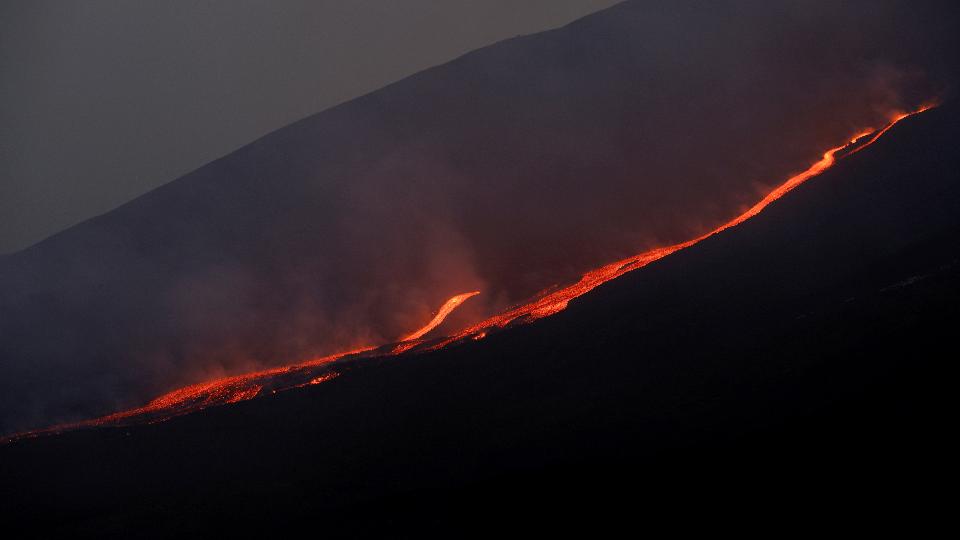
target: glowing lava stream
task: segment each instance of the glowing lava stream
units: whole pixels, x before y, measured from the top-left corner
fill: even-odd
[[[415,332],[404,337],[402,341],[406,342],[419,339],[441,324],[448,315],[465,301],[470,298],[479,294],[481,291],[474,291],[457,295],[449,299],[440,309],[433,319],[426,325]]]
[[[371,352],[379,348],[368,346],[296,364],[218,379],[181,388],[163,395],[140,407],[89,420],[59,425],[0,438],[0,444],[11,441],[86,427],[158,422],[213,406],[240,402],[265,394],[326,382],[338,376],[338,372],[331,365],[338,360]],[[396,355],[422,344],[421,338],[441,324],[446,317],[469,298],[478,295],[481,291],[473,291],[453,296],[443,304],[436,315],[426,325],[406,337],[393,348],[371,356]]]
[[[450,298],[441,307],[432,320],[419,330],[408,335],[390,351],[390,354],[400,354],[421,345],[423,342],[421,338],[440,325],[447,316],[469,298],[480,294],[480,291],[471,291],[473,292],[463,293]]]
[[[395,356],[410,350],[429,351],[467,340],[481,340],[491,332],[511,325],[528,323],[564,310],[570,301],[619,276],[640,268],[746,221],[807,180],[823,172],[835,163],[837,153],[846,150],[848,156],[858,152],[875,142],[899,121],[932,108],[931,104],[912,112],[895,115],[882,129],[864,131],[845,144],[829,149],[820,159],[806,170],[790,178],[745,212],[711,231],[691,240],[669,246],[656,248],[587,272],[576,283],[536,296],[530,302],[516,306],[447,337],[432,342],[421,339],[441,324],[448,315],[465,301],[480,293],[476,291],[459,294],[447,300],[430,322],[398,343],[379,347],[365,347],[293,365],[219,379],[182,388],[159,397],[142,407],[94,419],[14,435],[0,440],[2,442],[85,427],[160,421],[215,405],[234,403],[269,393],[325,382],[340,375],[334,367],[341,359],[360,357]]]
[[[930,109],[936,105],[925,105],[914,111],[894,115],[887,125],[878,130],[874,129],[862,131],[844,144],[827,150],[820,159],[804,171],[788,179],[753,206],[741,214],[720,226],[692,240],[664,247],[656,248],[604,266],[585,273],[578,282],[551,292],[541,294],[528,303],[519,305],[463,330],[430,346],[429,351],[468,339],[482,339],[492,330],[500,329],[514,323],[527,323],[549,316],[565,309],[570,301],[619,276],[642,267],[742,223],[761,212],[765,208],[788,193],[807,180],[823,172],[835,163],[837,152],[848,150],[847,156],[857,153],[875,142],[899,121]],[[864,138],[872,134],[864,143]]]

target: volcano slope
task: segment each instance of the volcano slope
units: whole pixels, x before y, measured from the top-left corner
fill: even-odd
[[[274,533],[305,524],[324,534],[468,533],[483,529],[516,531],[517,522],[539,532],[644,523],[668,512],[690,516],[709,511],[727,516],[814,518],[834,513],[856,519],[856,506],[903,516],[920,506],[929,517],[945,507],[935,490],[949,460],[944,430],[950,420],[948,366],[957,323],[960,285],[960,159],[954,147],[960,132],[960,110],[951,102],[897,125],[874,145],[841,161],[745,223],[595,289],[553,317],[489,336],[484,340],[430,353],[359,361],[327,383],[201,412],[154,425],[93,429],[17,441],[0,447],[5,523],[41,533],[147,535],[261,530]]]
[[[912,110],[955,80],[958,18],[947,1],[728,0],[656,2],[632,0],[558,29],[492,45],[281,129],[121,207],[69,229],[19,253],[0,257],[0,436],[137,408],[160,395],[191,384],[395,341],[430,320],[432,310],[457,293],[483,291],[451,315],[450,323],[476,321],[595,267],[654,247],[688,240],[724,222],[828,148],[865,127],[883,125],[893,110]],[[90,159],[110,161],[113,148]]]

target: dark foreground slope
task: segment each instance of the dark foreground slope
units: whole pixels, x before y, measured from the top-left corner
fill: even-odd
[[[651,247],[683,241],[720,224],[791,173],[803,169],[818,152],[866,126],[882,125],[892,109],[912,109],[954,80],[958,20],[946,1],[741,0],[653,2],[634,0],[553,31],[504,41],[288,126],[124,206],[0,261],[0,435],[138,406],[169,390],[218,376],[391,341],[421,326],[444,300],[460,292],[483,291],[454,316],[486,314],[596,266]],[[112,148],[90,159],[110,161]]]
[[[631,525],[640,530],[665,516],[678,516],[677,527],[717,518],[755,522],[774,517],[787,529],[825,516],[888,521],[925,513],[918,525],[930,523],[946,506],[939,489],[947,471],[950,386],[960,290],[960,157],[954,147],[960,132],[960,110],[950,104],[900,123],[879,142],[804,185],[750,221],[593,291],[553,318],[495,335],[484,341],[431,354],[360,363],[329,383],[212,410],[154,425],[84,431],[17,442],[0,448],[5,523],[28,525],[34,532],[129,533],[162,536],[175,532],[257,530],[274,534],[302,524],[318,534],[466,534],[482,529],[516,534],[521,526],[539,533],[582,527],[594,533],[609,525]]]

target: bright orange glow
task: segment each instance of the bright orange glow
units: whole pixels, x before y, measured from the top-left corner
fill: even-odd
[[[899,121],[934,107],[928,105],[912,112],[895,114],[888,124],[878,130],[864,130],[844,144],[827,150],[820,159],[804,171],[788,179],[743,213],[714,229],[696,238],[669,246],[656,248],[587,272],[576,283],[539,294],[527,303],[518,305],[447,337],[432,342],[421,339],[442,323],[447,316],[468,299],[481,293],[476,291],[459,294],[449,299],[426,325],[391,346],[365,347],[293,365],[223,378],[182,388],[160,396],[142,407],[90,420],[24,433],[1,439],[0,443],[28,437],[85,427],[161,421],[212,406],[239,402],[259,396],[292,388],[323,383],[338,376],[339,372],[333,369],[334,364],[349,357],[399,355],[413,349],[434,350],[467,340],[480,340],[497,330],[515,324],[524,324],[549,316],[565,309],[570,301],[623,274],[636,270],[748,220],[804,182],[828,169],[835,163],[838,152],[844,151],[843,156],[849,157],[875,142]]]
[[[823,172],[835,163],[835,155],[842,150],[848,150],[847,157],[874,143],[898,122],[906,118],[931,109],[935,105],[926,105],[915,111],[893,115],[888,124],[878,130],[864,130],[842,145],[827,150],[820,159],[804,171],[788,179],[747,210],[724,224],[696,238],[669,246],[656,248],[585,273],[577,283],[539,295],[528,303],[516,306],[470,327],[433,345],[430,349],[437,349],[468,338],[476,340],[481,339],[492,330],[500,329],[512,324],[523,324],[554,314],[565,309],[571,300],[585,294],[600,285],[631,271],[638,269],[744,222],[809,179]],[[862,142],[865,137],[872,134],[868,141]]]
[[[56,433],[85,427],[119,425],[134,423],[149,423],[161,421],[214,406],[245,401],[264,394],[265,387],[272,393],[291,388],[321,383],[335,378],[339,373],[329,368],[330,364],[341,358],[358,355],[374,348],[366,347],[346,352],[310,360],[297,364],[218,379],[181,388],[158,397],[141,407],[120,412],[89,420],[54,426],[49,428],[22,433],[0,439],[0,443],[50,433]],[[323,374],[316,376],[317,370],[329,370]]]
[[[434,318],[423,327],[405,337],[390,350],[390,354],[397,355],[406,352],[419,346],[423,343],[422,337],[430,332],[442,323],[449,314],[468,299],[479,294],[481,291],[471,291],[473,292],[463,293],[450,298],[440,308]]]
[[[293,388],[319,384],[333,379],[340,374],[329,365],[346,357],[354,357],[373,351],[377,347],[362,347],[353,350],[307,361],[302,363],[218,379],[181,388],[158,397],[143,406],[93,419],[15,435],[7,438],[0,438],[0,443],[16,439],[92,426],[119,425],[138,422],[152,422],[165,420],[213,406],[234,403],[251,399],[263,394],[266,387],[270,394]],[[445,302],[435,316],[424,326],[404,339],[385,354],[399,354],[420,345],[422,337],[441,324],[446,317],[469,298],[478,295],[481,291],[474,291],[454,296]]]
[[[474,291],[457,295],[449,299],[440,309],[431,321],[425,326],[403,338],[404,342],[418,339],[427,334],[443,322],[448,315],[468,299],[479,294],[481,291]]]
[[[322,383],[333,379],[340,375],[337,371],[332,371],[328,373],[315,378],[310,380],[307,384],[314,385]]]

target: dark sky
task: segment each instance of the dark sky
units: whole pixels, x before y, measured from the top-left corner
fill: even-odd
[[[618,0],[408,0],[401,2],[378,0],[182,0],[158,2],[115,0],[6,0],[0,6],[0,253],[18,250],[82,220],[104,212],[286,124],[492,42],[561,25],[593,11],[612,5]]]

